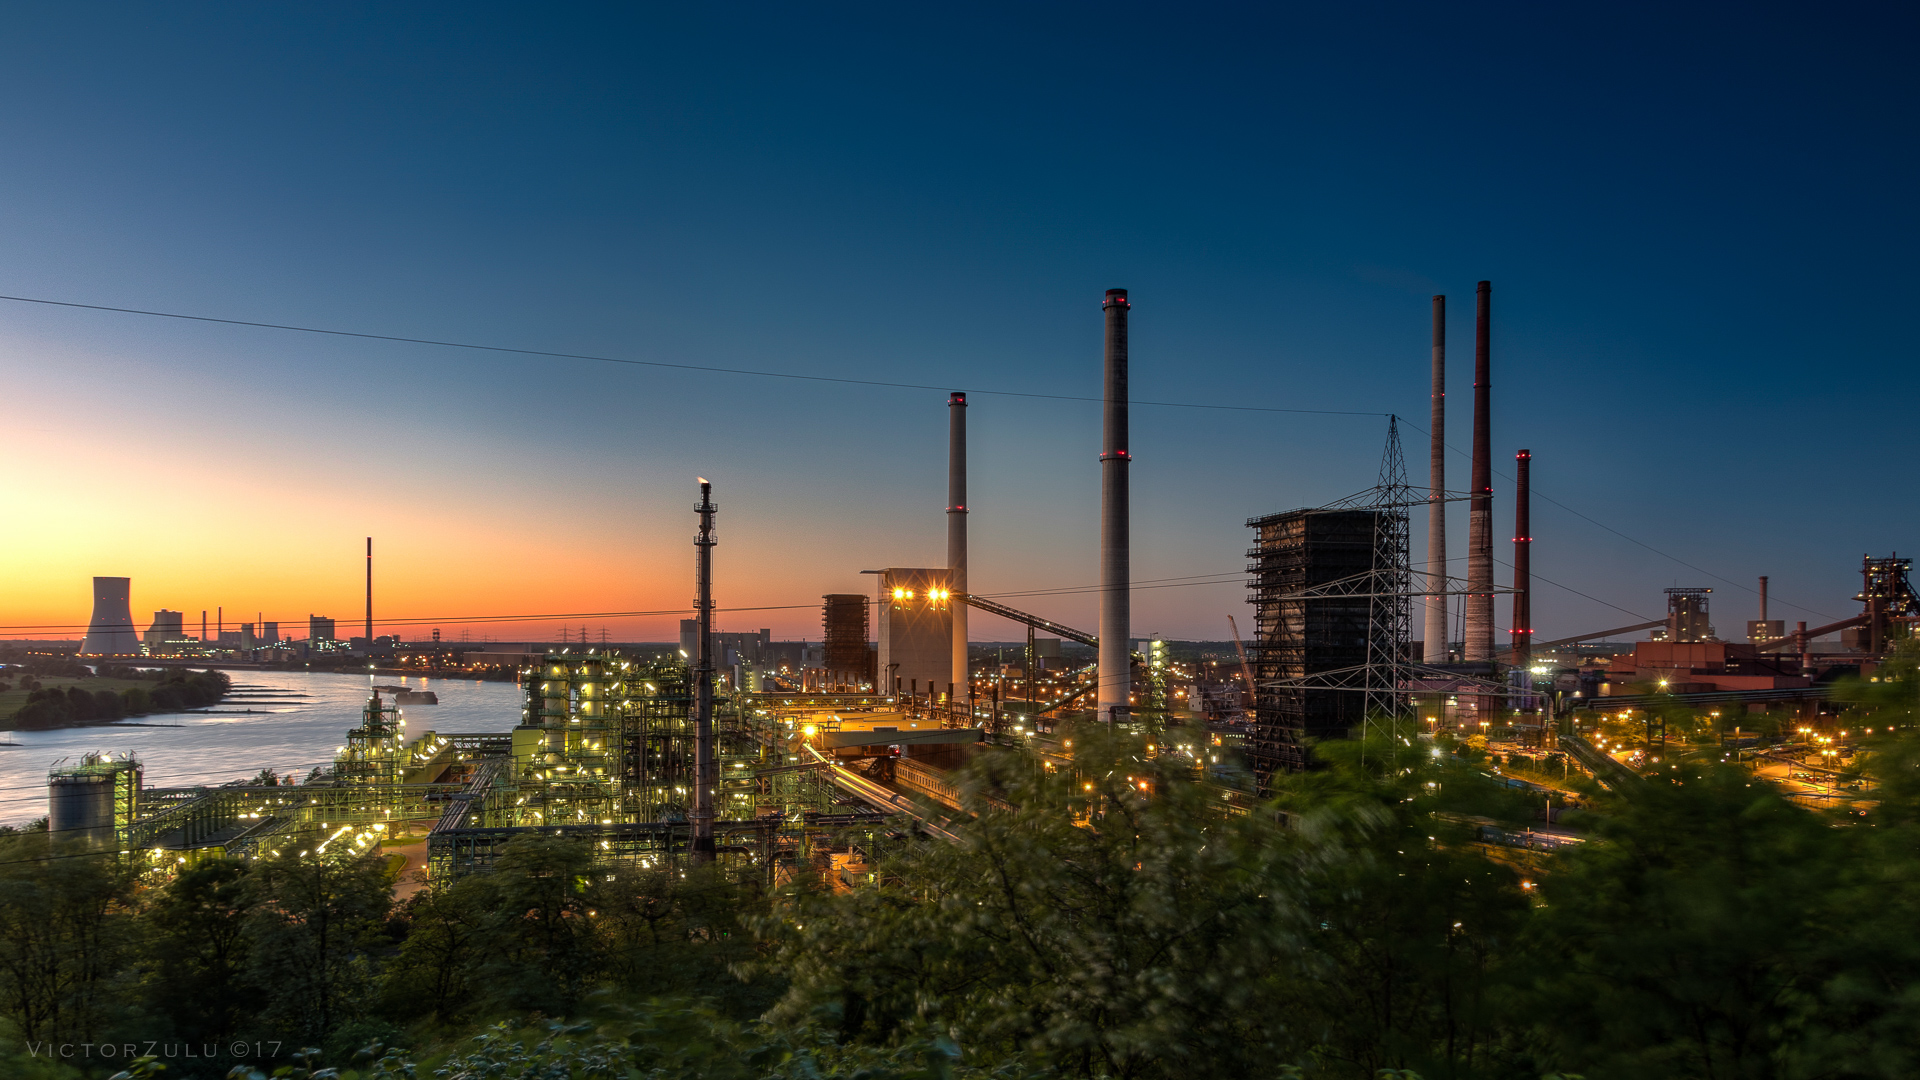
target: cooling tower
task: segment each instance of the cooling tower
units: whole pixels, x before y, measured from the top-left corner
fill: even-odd
[[[94,577],[94,606],[87,633],[81,647],[80,653],[90,655],[137,655],[139,651],[139,637],[132,620],[130,606],[130,577]]]

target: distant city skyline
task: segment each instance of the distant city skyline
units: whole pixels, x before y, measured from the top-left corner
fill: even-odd
[[[21,11],[0,56],[0,295],[536,350],[928,387],[857,385],[461,350],[0,301],[1,501],[16,524],[0,542],[0,636],[80,638],[95,575],[131,577],[133,612],[224,607],[291,628],[322,612],[359,631],[364,536],[380,539],[375,632],[459,635],[462,618],[560,614],[628,640],[671,640],[691,601],[694,476],[715,481],[719,627],[818,639],[822,594],[871,591],[861,569],[943,563],[946,390],[969,393],[971,587],[1075,626],[1095,625],[1102,293],[1130,290],[1135,400],[1322,411],[1260,413],[1138,405],[1133,409],[1133,634],[1221,640],[1243,603],[1247,518],[1332,501],[1374,483],[1389,413],[1401,415],[1412,482],[1423,482],[1429,296],[1469,312],[1475,281],[1492,280],[1496,558],[1511,560],[1512,453],[1533,450],[1533,621],[1542,639],[1660,616],[1667,586],[1709,586],[1720,635],[1738,638],[1768,574],[1774,619],[1851,615],[1860,556],[1913,548],[1920,518],[1899,472],[1913,445],[1895,404],[1913,397],[1914,92],[1910,11],[1863,8],[1810,21],[1785,11],[1727,20],[1707,11],[1229,11],[1172,20],[1153,7],[982,10],[958,23],[941,12],[534,11],[481,9],[148,11],[104,21],[68,8]],[[1471,319],[1453,320],[1449,428],[1464,434],[1471,396]],[[502,641],[551,641],[560,621],[470,625]],[[1013,638],[1016,627],[976,615],[972,638]]]

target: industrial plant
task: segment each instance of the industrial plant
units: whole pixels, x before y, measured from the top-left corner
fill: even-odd
[[[716,485],[697,481],[694,604],[675,651],[570,644],[523,656],[519,726],[498,735],[440,731],[412,718],[395,688],[370,686],[364,713],[327,766],[303,783],[149,788],[137,759],[92,755],[49,776],[50,827],[57,836],[166,870],[210,857],[337,856],[424,834],[432,878],[485,872],[514,837],[532,834],[578,837],[602,859],[651,866],[717,861],[775,884],[803,875],[858,886],[888,847],[916,837],[948,838],[968,810],[953,772],[992,745],[1026,747],[1051,765],[1072,763],[1071,723],[1105,725],[1221,787],[1223,809],[1243,813],[1287,774],[1313,768],[1316,743],[1379,736],[1407,744],[1449,733],[1503,740],[1609,780],[1616,766],[1582,732],[1582,718],[1684,702],[1750,712],[1789,709],[1802,725],[1819,723],[1833,672],[1870,672],[1920,615],[1906,557],[1864,557],[1859,615],[1813,628],[1769,618],[1766,577],[1741,642],[1717,636],[1708,587],[1668,588],[1666,618],[1541,641],[1531,627],[1531,450],[1516,449],[1511,576],[1496,581],[1491,283],[1477,286],[1470,475],[1464,491],[1447,484],[1445,297],[1432,298],[1430,461],[1426,486],[1409,483],[1397,416],[1389,419],[1376,485],[1329,504],[1250,516],[1247,585],[1255,621],[1235,663],[1171,655],[1164,643],[1134,637],[1131,614],[1128,291],[1105,293],[1097,628],[1087,632],[995,600],[968,571],[967,395],[949,394],[946,565],[872,567],[873,592],[824,595],[820,655],[799,670],[774,671],[767,636],[715,631]],[[144,640],[131,621],[128,578],[99,577],[83,655],[160,655],[189,643],[181,611],[160,610]],[[1015,663],[990,663],[972,651],[974,614],[1020,626],[1027,640]],[[1446,509],[1466,502],[1465,577],[1449,575]],[[364,650],[374,648],[372,539],[367,540]],[[237,644],[280,643],[277,624],[242,623]],[[1581,645],[1644,630],[1650,638],[1588,655]],[[1411,524],[1425,508],[1426,556],[1416,564]],[[309,640],[334,644],[334,620],[313,616]],[[1814,639],[1839,631],[1845,652],[1817,651]],[[1507,641],[1495,640],[1502,599],[1510,605]],[[1062,641],[1088,650],[1070,663]]]

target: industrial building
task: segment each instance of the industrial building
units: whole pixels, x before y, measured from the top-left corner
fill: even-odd
[[[1300,771],[1308,765],[1308,741],[1343,737],[1365,719],[1368,700],[1361,680],[1338,678],[1363,671],[1372,659],[1405,647],[1391,639],[1394,623],[1387,610],[1393,599],[1366,588],[1349,595],[1315,595],[1330,586],[1367,578],[1377,570],[1405,563],[1404,550],[1399,550],[1404,510],[1387,509],[1303,509],[1251,519],[1259,543],[1249,551],[1250,601],[1255,607],[1255,634],[1248,650],[1256,687],[1247,754],[1262,791],[1276,772]]]
[[[824,685],[873,688],[876,658],[869,646],[869,602],[867,596],[857,594],[828,594],[823,597],[823,649],[821,663]]]
[[[924,692],[951,693],[955,689],[952,677],[953,633],[952,611],[955,602],[949,568],[890,568],[879,571],[879,615],[877,671],[883,688],[892,693],[916,696]]]
[[[184,612],[162,609],[155,612],[149,629],[142,634],[142,644],[146,653],[150,655],[161,655],[175,652],[189,642],[184,629]]]

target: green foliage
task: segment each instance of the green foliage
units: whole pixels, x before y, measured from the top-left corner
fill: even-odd
[[[755,993],[731,973],[735,967],[754,959],[757,949],[745,919],[767,906],[756,884],[741,881],[718,865],[683,867],[641,867],[628,864],[596,872],[586,893],[598,939],[604,974],[610,985],[635,996],[702,994],[725,1000],[731,1013],[755,1015],[773,1003],[763,986]]]
[[[952,1034],[978,1063],[1020,1054],[1070,1076],[1282,1075],[1282,1063],[1317,1053],[1330,1074],[1368,1076],[1379,1066],[1417,1064],[1435,1052],[1470,1061],[1483,1017],[1489,953],[1510,938],[1526,908],[1510,871],[1445,845],[1470,839],[1471,827],[1442,821],[1441,809],[1499,812],[1506,796],[1465,766],[1404,746],[1375,745],[1364,765],[1358,747],[1333,770],[1303,778],[1277,804],[1295,826],[1282,829],[1273,816],[1235,817],[1216,810],[1218,795],[1168,759],[1147,759],[1137,738],[1076,731],[1074,769],[1049,771],[1014,753],[985,757],[967,783],[977,814],[957,845],[927,844],[883,864],[881,888],[806,901],[765,921],[763,932],[780,944],[775,965],[794,982],[775,1019],[825,1024],[845,1040],[882,1044]]]
[[[1525,798],[1487,782],[1469,763],[1385,740],[1324,745],[1316,750],[1333,767],[1280,779],[1277,802],[1294,825],[1283,842],[1291,858],[1276,885],[1292,892],[1288,916],[1298,928],[1304,946],[1275,989],[1279,1011],[1293,1020],[1288,1056],[1315,1060],[1328,1074],[1362,1076],[1420,1067],[1437,1076],[1468,1075],[1485,1062],[1498,1031],[1496,1004],[1499,977],[1529,911],[1517,873],[1476,850],[1481,818],[1513,818],[1531,813]]]
[[[239,1077],[654,1078],[1352,1078],[1860,1080],[1920,1074],[1920,735],[1878,734],[1864,762],[1877,801],[1834,813],[1809,811],[1739,768],[1668,759],[1629,794],[1595,796],[1588,842],[1551,855],[1488,842],[1535,819],[1534,798],[1491,781],[1477,757],[1446,745],[1378,739],[1316,746],[1319,769],[1277,779],[1273,801],[1246,816],[1179,760],[1146,755],[1144,738],[1094,729],[1073,734],[1075,760],[1064,764],[1010,751],[985,755],[958,779],[973,815],[954,815],[961,843],[892,837],[874,887],[765,891],[764,867],[598,866],[582,841],[527,834],[501,851],[492,872],[433,884],[396,909],[378,856],[329,863],[294,854],[254,863],[205,861],[140,889],[112,859],[56,849],[45,830],[0,833],[0,1010],[17,1040],[283,1041],[312,1050],[245,1063]],[[69,1065],[0,1056],[0,1075],[70,1080]],[[166,1075],[198,1080],[208,1062],[177,1060]]]
[[[253,960],[247,923],[261,899],[244,862],[211,859],[184,870],[149,897],[146,912],[148,934],[148,998],[154,1015],[165,1019],[167,1034],[194,1043],[225,1042],[239,1033],[251,1012],[254,991],[244,982]]]
[[[1920,638],[1910,633],[1895,642],[1886,660],[1869,676],[1853,676],[1842,679],[1833,689],[1834,699],[1850,704],[1850,721],[1912,730],[1920,725]]]
[[[957,845],[927,844],[881,866],[884,886],[843,896],[816,898],[768,920],[761,930],[780,943],[776,964],[794,983],[775,1016],[788,1022],[823,1021],[848,1041],[890,1043],[962,1030],[973,1053],[990,1059],[1024,1051],[1069,1074],[1130,1076],[1205,1060],[1225,1074],[1252,1067],[1271,1053],[1256,1017],[1265,975],[1291,945],[1280,894],[1267,889],[1261,869],[1273,855],[1250,822],[1212,813],[1207,790],[1142,757],[1140,749],[1087,732],[1075,737],[1077,773],[1043,770],[1013,754],[984,758],[968,785],[980,817]],[[988,796],[1016,805],[1014,811],[994,811]]]
[[[129,952],[129,932],[122,914],[133,892],[131,872],[111,857],[99,857],[60,843],[44,831],[0,837],[0,1011],[23,1042],[88,1042],[103,1031],[115,1006],[106,990]]]
[[[574,1016],[595,989],[610,988],[636,996],[680,993],[707,996],[737,1015],[753,1015],[772,1002],[764,984],[745,985],[730,969],[755,955],[755,943],[741,921],[765,906],[765,898],[718,867],[594,867],[591,848],[577,840],[528,835],[509,843],[491,873],[435,884],[415,895],[400,911],[405,936],[385,984],[385,1006],[393,1015],[452,1023],[479,1016],[532,1012]]]
[[[1544,904],[1530,930],[1533,1000],[1555,1020],[1537,1029],[1555,1059],[1578,1062],[1595,1076],[1768,1078],[1913,1075],[1920,1067],[1915,1008],[1920,1001],[1920,952],[1902,929],[1915,914],[1914,839],[1866,829],[1837,829],[1834,819],[1802,810],[1740,768],[1669,764],[1629,799],[1615,799],[1596,823],[1597,842],[1561,858],[1543,881]]]
[[[278,1036],[318,1042],[368,1007],[378,973],[371,951],[380,944],[380,933],[392,902],[384,861],[371,854],[339,862],[304,857],[290,851],[254,864],[247,876],[250,908],[243,923],[250,982],[261,992],[261,1021]]]
[[[502,916],[492,923],[482,972],[499,1007],[512,1011],[535,1011],[557,1016],[572,1016],[595,980],[598,959],[588,889],[592,873],[592,849],[578,840],[527,835],[510,843],[497,859],[496,872],[478,881],[492,908]]]

